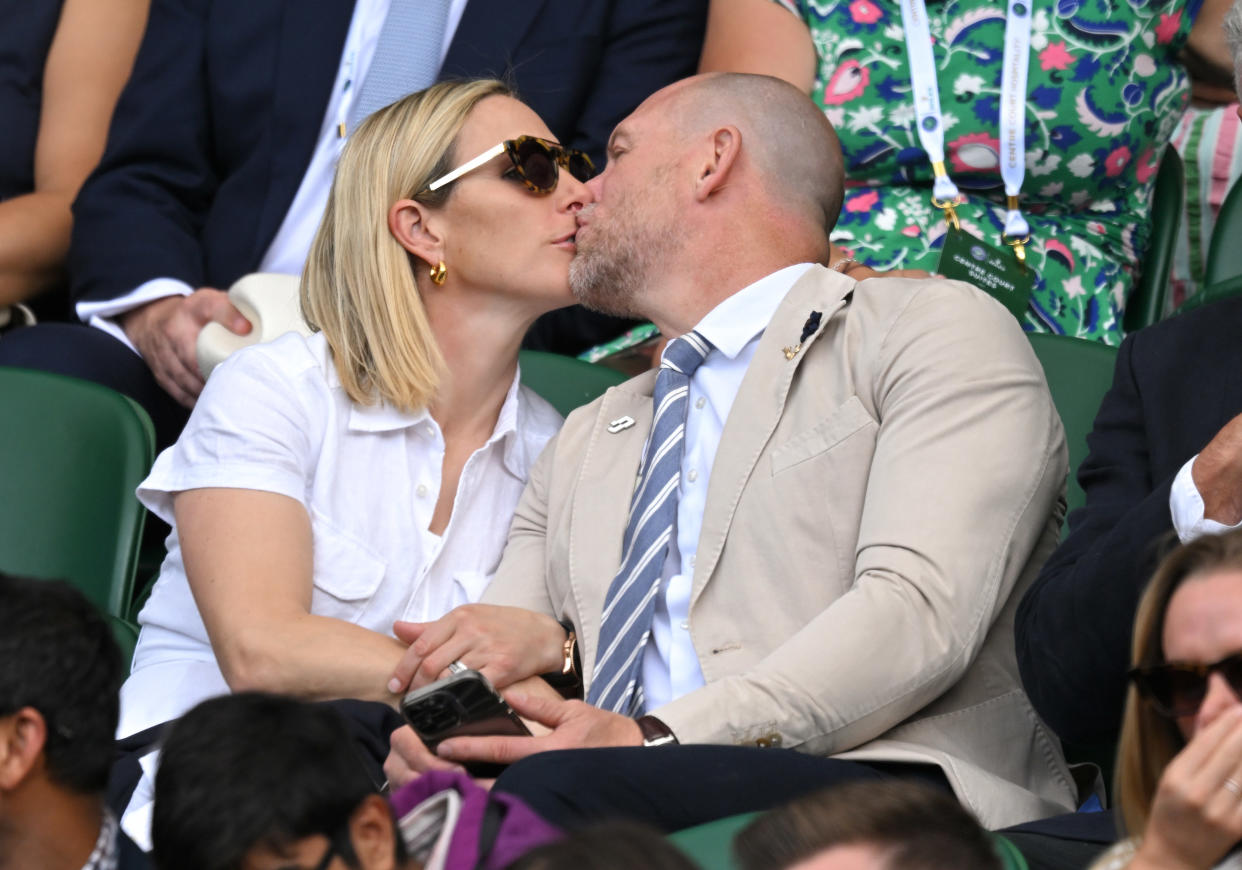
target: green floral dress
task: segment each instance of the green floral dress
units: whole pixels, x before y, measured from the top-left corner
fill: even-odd
[[[1025,318],[1024,328],[1120,343],[1125,302],[1149,238],[1149,202],[1160,157],[1188,101],[1188,77],[1176,60],[1202,0],[1034,0],[1026,114],[1026,173],[1021,206],[1032,227],[1027,259],[1039,274]],[[799,16],[810,29],[820,61],[813,96],[839,132],[846,159],[848,191],[832,240],[863,262],[877,269],[936,269],[946,227],[941,212],[930,204],[931,167],[918,139],[900,8],[896,0],[775,0]],[[999,169],[999,107],[1006,5],[1002,0],[931,0],[928,9],[945,130],[946,166],[969,201],[957,210],[964,229],[999,247],[1005,200]]]

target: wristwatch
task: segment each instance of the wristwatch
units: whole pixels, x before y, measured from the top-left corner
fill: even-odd
[[[566,621],[561,623],[567,634],[562,647],[563,659],[560,670],[542,674],[543,679],[547,682],[565,698],[581,697],[582,685],[580,661],[575,633],[572,623]]]
[[[678,739],[664,722],[652,715],[643,715],[636,720],[642,734],[644,747],[652,747],[679,743]]]

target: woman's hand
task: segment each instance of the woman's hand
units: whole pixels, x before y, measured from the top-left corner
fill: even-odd
[[[396,695],[439,679],[451,662],[458,661],[483,674],[496,688],[504,688],[521,679],[561,670],[566,633],[564,628],[549,616],[520,608],[478,604],[460,606],[432,623],[395,622],[394,634],[409,646],[388,683],[388,690]]]
[[[1141,846],[1131,865],[1132,870],[1149,867],[1183,870],[1212,868],[1242,837],[1242,704],[1228,709],[1193,737],[1184,749],[1170,762],[1160,779]]]

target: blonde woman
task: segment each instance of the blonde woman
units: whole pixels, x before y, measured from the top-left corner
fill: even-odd
[[[439,84],[378,112],[362,124],[346,148],[303,276],[302,307],[315,335],[291,335],[237,352],[214,372],[179,442],[161,455],[138,494],[153,511],[174,525],[159,581],[138,620],[143,624],[131,675],[122,689],[122,736],[174,718],[209,696],[256,688],[311,699],[353,698],[393,702],[385,684],[406,647],[391,634],[395,620],[426,621],[480,596],[499,560],[510,519],[533,460],[561,423],[555,411],[516,380],[519,341],[536,316],[572,302],[567,280],[578,211],[588,200],[589,159],[554,143],[546,125],[497,81]]]
[[[1204,870],[1242,867],[1237,848],[1242,835],[1242,531],[1202,537],[1175,550],[1162,562],[1139,604],[1134,635],[1132,685],[1126,708],[1119,754],[1118,793],[1128,839],[1103,856],[1092,868]]]

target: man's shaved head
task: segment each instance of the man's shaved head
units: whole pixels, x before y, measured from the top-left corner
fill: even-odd
[[[656,96],[669,101],[661,110],[685,139],[728,125],[736,126],[742,133],[744,149],[771,187],[773,193],[789,207],[796,207],[822,223],[826,233],[834,226],[842,206],[844,179],[843,157],[837,135],[821,110],[807,96],[789,83],[771,76],[735,73],[716,73],[691,78],[665,89]]]

